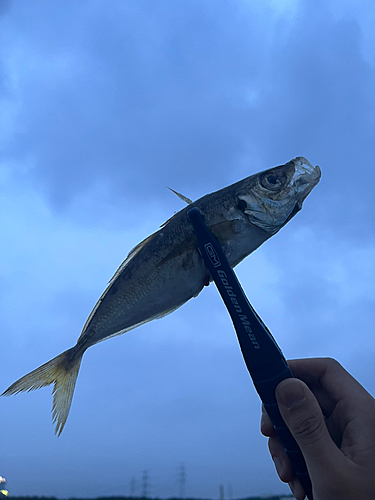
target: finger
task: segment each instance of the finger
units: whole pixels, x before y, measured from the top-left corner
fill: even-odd
[[[281,481],[288,483],[294,479],[295,475],[290,462],[283,447],[277,437],[271,437],[268,442],[268,445],[271,457],[274,462],[277,473]]]
[[[371,397],[367,391],[360,385],[358,381],[351,376],[337,361],[331,358],[314,358],[310,359],[300,359],[287,361],[295,377],[301,379],[312,389],[321,387],[336,403],[349,395],[354,402],[361,402],[363,397]]]
[[[293,480],[288,483],[288,485],[292,493],[296,500],[304,500],[306,496],[303,488],[301,484],[297,478],[294,478]]]
[[[261,432],[264,436],[269,437],[276,435],[272,422],[269,417],[266,410],[265,409],[263,404],[262,406],[262,410],[260,428]]]
[[[276,397],[282,417],[298,444],[304,456],[312,481],[320,479],[321,471],[324,470],[326,474],[333,473],[341,462],[344,467],[343,456],[332,440],[328,432],[321,409],[318,402],[306,384],[300,380],[295,379],[286,379],[279,384],[276,390]]]
[[[360,428],[365,429],[372,429],[373,415],[375,411],[375,400],[336,360],[329,358],[317,358],[315,359],[305,359],[288,361],[289,366],[296,377],[304,381],[310,388],[314,394],[322,408],[323,413],[328,419],[338,405],[340,405],[339,419],[336,423],[342,432],[345,429],[347,422],[356,419]],[[366,439],[372,439],[371,431],[366,437]],[[359,411],[360,408],[367,409],[367,411]]]

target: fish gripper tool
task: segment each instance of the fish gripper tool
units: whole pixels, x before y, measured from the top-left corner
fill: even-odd
[[[275,395],[276,386],[283,380],[294,377],[284,356],[274,338],[252,306],[246,296],[236,275],[230,265],[219,243],[207,227],[198,209],[194,207],[187,211],[196,235],[203,260],[213,279],[232,319],[245,363],[258,393],[273,424],[276,433],[291,463],[297,477],[302,485],[309,500],[313,500],[311,480],[309,476],[304,458],[298,445],[281,417]]]

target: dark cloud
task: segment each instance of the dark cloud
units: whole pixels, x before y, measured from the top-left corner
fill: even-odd
[[[358,230],[358,220],[368,219],[364,226],[373,221],[373,215],[366,212],[366,207],[372,204],[373,195],[371,186],[374,179],[374,171],[367,166],[375,162],[375,147],[371,138],[374,134],[374,69],[368,66],[363,59],[361,48],[361,32],[356,20],[335,20],[326,2],[317,9],[315,3],[306,0],[291,25],[279,27],[278,43],[275,47],[274,57],[269,59],[269,73],[267,78],[271,91],[267,94],[263,109],[259,109],[259,126],[256,141],[262,149],[262,156],[269,159],[270,164],[275,160],[275,150],[282,157],[296,149],[322,167],[322,182],[319,187],[321,206],[317,208],[319,215],[333,226],[336,219],[340,221],[341,229]],[[276,148],[268,147],[275,140]]]
[[[261,31],[254,19],[240,16],[238,3],[224,2],[214,8],[210,2],[187,4],[160,2],[157,7],[136,2],[125,7],[120,4],[97,15],[87,17],[87,4],[77,13],[74,8],[69,17],[66,9],[52,43],[45,47],[48,32],[41,37],[37,27],[23,34],[25,45],[31,43],[40,55],[39,69],[26,71],[21,80],[23,107],[20,117],[25,133],[17,139],[24,146],[20,149],[36,158],[33,172],[56,206],[67,204],[70,198],[96,181],[110,182],[111,187],[121,186],[121,191],[128,197],[142,190],[152,197],[167,184],[196,185],[195,175],[203,181],[219,170],[228,170],[233,164],[233,158],[241,148],[241,109],[234,105],[238,91],[245,89],[255,75],[262,49],[259,45]],[[52,30],[49,22],[43,30]],[[15,154],[16,142],[10,152]]]
[[[25,67],[20,71],[19,94],[22,104],[17,124],[21,132],[15,136],[6,153],[22,162],[31,157],[34,165],[29,173],[56,209],[63,210],[75,199],[97,184],[107,186],[101,202],[125,210],[141,193],[150,200],[163,198],[166,184],[185,191],[190,196],[205,194],[261,169],[282,163],[301,153],[322,166],[324,183],[320,190],[320,216],[331,223],[345,210],[348,197],[357,200],[345,214],[345,226],[358,231],[357,219],[374,220],[366,209],[372,198],[370,182],[374,174],[366,166],[374,160],[374,125],[373,70],[364,62],[361,52],[361,32],[355,20],[336,20],[326,3],[317,8],[315,3],[304,0],[293,18],[277,22],[271,11],[266,9],[255,11],[238,2],[206,2],[179,3],[167,1],[114,3],[104,10],[102,3],[72,2],[54,7],[41,3],[34,9],[20,5],[12,23],[25,51]],[[35,21],[25,26],[27,15]]]

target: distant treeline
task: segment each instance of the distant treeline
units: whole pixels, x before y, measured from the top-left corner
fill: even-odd
[[[163,500],[158,497],[149,497],[121,496],[113,496],[109,497],[98,497],[90,499],[86,498],[78,498],[72,497],[68,500]],[[266,497],[264,496],[248,497],[241,499],[236,500],[283,500],[287,498],[293,498],[292,495],[276,495]],[[33,496],[17,496],[9,495],[8,498],[10,500],[60,500],[55,497]],[[177,497],[170,497],[166,500],[213,500],[211,499],[187,498],[181,499]]]

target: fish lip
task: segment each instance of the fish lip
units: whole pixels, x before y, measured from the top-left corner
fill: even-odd
[[[308,184],[313,183],[314,186],[319,182],[321,175],[321,171],[319,166],[313,166],[306,158],[302,157],[297,157],[294,161],[295,172],[293,176],[293,181],[298,180],[299,184]]]

